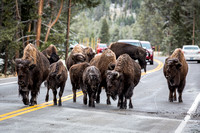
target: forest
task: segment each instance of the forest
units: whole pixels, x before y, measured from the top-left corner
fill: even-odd
[[[79,43],[93,47],[95,50],[95,45],[99,42],[109,44],[120,39],[134,39],[150,41],[153,46],[159,47],[162,52],[168,55],[176,48],[181,47],[184,45],[200,45],[200,0],[34,0],[1,0],[0,3],[0,75],[9,75],[15,73],[15,68],[12,62],[13,59],[22,57],[24,48],[28,43],[32,43],[41,51],[46,48],[51,44],[54,44],[58,49],[59,54],[64,54],[63,58],[67,58],[68,52],[68,47],[73,44]]]

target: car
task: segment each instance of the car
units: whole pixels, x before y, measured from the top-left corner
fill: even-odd
[[[147,62],[151,63],[149,64],[152,65],[154,64],[154,50],[155,48],[150,45],[152,44],[148,41],[140,41],[142,45],[143,48],[146,49],[147,55],[146,53],[146,58]]]
[[[189,61],[197,61],[197,63],[200,63],[200,49],[198,45],[184,45],[182,48],[182,50],[184,54],[186,60]]]
[[[137,46],[142,47],[141,42],[138,40],[124,39],[123,40],[119,40],[116,42],[122,42],[126,43]]]
[[[97,46],[96,50],[98,55],[98,53],[102,53],[105,49],[109,48],[107,46],[107,44],[103,43],[98,43]]]

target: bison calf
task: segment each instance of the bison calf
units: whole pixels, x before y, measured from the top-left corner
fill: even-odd
[[[129,108],[133,108],[131,98],[133,94],[133,90],[137,84],[138,84],[141,77],[141,68],[138,63],[136,63],[128,54],[124,54],[118,57],[116,65],[114,69],[115,70],[108,70],[107,73],[106,82],[107,80],[107,94],[111,96],[114,99],[112,100],[116,100],[117,94],[119,98],[118,105],[122,109],[126,109],[127,107],[127,99],[130,99],[129,106]]]
[[[98,68],[94,66],[91,66],[87,67],[83,73],[83,82],[84,88],[83,86],[84,99],[83,97],[85,106],[87,103],[87,93],[89,97],[89,107],[95,107],[95,105],[94,101],[96,98],[96,93],[99,87],[101,80],[101,74]]]
[[[179,96],[178,98],[179,102],[182,102],[182,93],[185,86],[187,73],[188,71],[188,65],[184,57],[184,55],[181,49],[176,49],[171,56],[170,56],[165,60],[164,69],[163,68],[164,75],[167,80],[168,86],[170,92],[169,93],[169,101],[172,102],[177,100],[176,95],[176,88],[179,94]]]
[[[49,98],[49,89],[52,89],[53,94],[54,98],[53,97],[54,105],[57,105],[57,97],[56,99],[57,91],[57,90],[60,86],[59,97],[59,103],[58,105],[61,106],[62,104],[61,98],[63,94],[65,85],[68,75],[67,70],[61,61],[59,61],[50,65],[50,71],[49,75],[47,79],[47,92],[45,101],[48,102]]]

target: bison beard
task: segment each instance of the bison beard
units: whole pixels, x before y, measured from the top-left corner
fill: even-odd
[[[169,102],[172,102],[177,100],[176,95],[176,90],[178,91],[179,95],[178,99],[180,103],[181,101],[182,103],[182,93],[185,86],[187,71],[188,73],[188,66],[187,62],[186,62],[183,54],[181,49],[176,49],[171,56],[166,59],[165,62],[163,71],[164,75],[167,80],[168,85],[169,89]]]

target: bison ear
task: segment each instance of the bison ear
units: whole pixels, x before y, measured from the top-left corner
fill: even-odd
[[[31,70],[35,68],[37,66],[35,64],[31,64],[29,67],[29,70]]]

